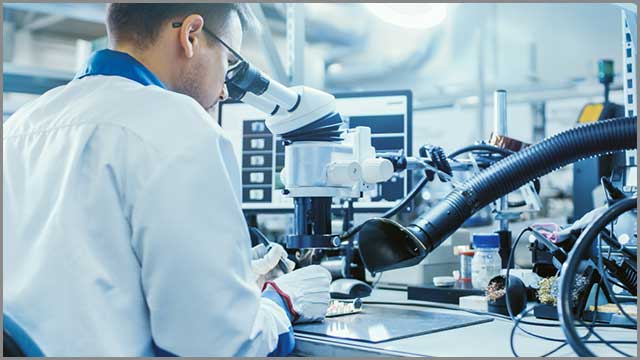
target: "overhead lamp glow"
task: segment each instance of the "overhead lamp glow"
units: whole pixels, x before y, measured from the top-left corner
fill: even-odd
[[[435,3],[428,4],[412,3],[393,3],[389,4],[379,3],[364,3],[365,7],[374,15],[384,21],[404,28],[425,29],[436,26],[443,22],[447,15],[447,4]]]

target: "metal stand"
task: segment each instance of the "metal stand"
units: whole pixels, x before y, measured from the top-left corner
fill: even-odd
[[[501,257],[502,268],[507,268],[509,255],[511,251],[511,247],[512,237],[509,228],[509,220],[513,218],[518,218],[520,214],[512,214],[508,213],[508,196],[506,195],[500,198],[496,218],[500,223],[500,228],[497,232],[500,238],[500,248],[499,253]],[[506,136],[507,134],[507,94],[505,90],[496,90],[494,93],[494,134]]]

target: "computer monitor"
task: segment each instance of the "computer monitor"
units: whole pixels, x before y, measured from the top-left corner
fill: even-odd
[[[250,106],[236,101],[227,101],[219,104],[218,121],[232,141],[234,149],[242,171],[242,208],[247,212],[290,212],[293,208],[293,200],[284,196],[281,191],[283,187],[279,174],[284,165],[284,146],[281,139],[271,134],[265,124],[266,115]],[[367,126],[372,129],[372,144],[378,152],[394,152],[401,151],[410,157],[412,146],[412,93],[408,90],[391,91],[342,93],[335,94],[337,111],[340,113],[348,127]],[[405,197],[411,186],[409,174],[405,172],[394,176],[388,181],[377,186],[353,204],[354,212],[372,212],[383,211],[392,207]]]

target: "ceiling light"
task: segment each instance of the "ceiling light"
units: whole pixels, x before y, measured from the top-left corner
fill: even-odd
[[[364,3],[365,7],[374,15],[384,21],[404,28],[425,29],[436,26],[443,22],[447,14],[447,4],[435,3],[428,4],[412,3],[392,3],[388,4],[380,3]]]

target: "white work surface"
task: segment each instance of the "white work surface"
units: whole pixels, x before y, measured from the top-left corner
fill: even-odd
[[[377,343],[371,343],[298,333],[295,334],[296,344],[293,355],[304,356],[340,357],[351,356],[437,356],[460,357],[478,356],[487,357],[513,357],[509,342],[513,322],[505,319],[495,318],[490,322],[423,335]],[[540,356],[562,344],[534,338],[518,330],[514,340],[515,348],[519,356]],[[613,328],[596,328],[597,333],[607,340],[618,340],[635,341],[638,333],[634,330]],[[371,296],[363,299],[367,301],[407,302],[406,291],[400,291],[376,289]],[[525,329],[544,336],[564,339],[563,331],[559,328],[542,327],[523,325]],[[603,344],[587,344],[596,355],[609,357],[622,356]],[[461,311],[399,305],[405,308],[435,312],[446,312],[460,314],[469,314]],[[637,357],[636,344],[615,344],[618,349]],[[577,356],[568,345],[558,351],[552,356]],[[544,321],[531,316],[526,319],[538,322]],[[586,330],[579,330],[580,335]],[[590,339],[596,339],[593,335]]]

